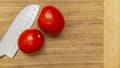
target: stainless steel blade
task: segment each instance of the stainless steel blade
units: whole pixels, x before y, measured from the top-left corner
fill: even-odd
[[[12,58],[14,56],[18,49],[17,45],[17,41],[20,34],[22,32],[26,29],[31,28],[32,25],[36,17],[40,7],[38,6],[40,5],[30,5],[26,7],[18,14],[18,15],[13,22],[4,36],[0,43],[0,57],[1,57],[5,55],[6,55]]]

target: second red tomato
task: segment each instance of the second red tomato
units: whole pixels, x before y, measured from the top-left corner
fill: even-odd
[[[45,32],[51,34],[57,34],[61,33],[64,27],[64,23],[65,25],[63,15],[61,13],[58,9],[52,6],[47,6],[43,8],[40,15],[39,14],[38,22],[38,26]]]
[[[18,42],[18,46],[21,51],[27,54],[36,52],[40,50],[43,46],[44,40],[44,38],[41,32],[35,29],[28,29],[24,31],[24,33],[23,31],[19,37]]]

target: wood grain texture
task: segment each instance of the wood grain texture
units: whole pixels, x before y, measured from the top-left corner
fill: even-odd
[[[104,23],[104,60],[105,58],[104,63],[104,68],[120,68],[120,52],[119,54],[120,50],[120,38],[119,40],[120,36],[120,29],[119,31],[120,27],[120,18],[119,20],[120,16],[120,0],[104,0],[105,2],[104,1],[105,10],[104,8],[105,14],[104,12],[105,16],[104,14],[105,18]]]
[[[20,51],[18,51],[18,52],[14,58],[15,59],[9,59],[11,58],[7,57],[0,58],[0,68],[8,68],[6,67],[13,68],[103,68],[103,12],[104,14],[103,7],[103,0],[0,0],[0,30],[0,38],[1,40],[3,36],[18,13],[19,13],[22,8],[28,5],[36,3],[41,5],[41,7],[44,7],[46,5],[53,5],[57,7],[62,13],[64,15],[65,21],[65,27],[62,33],[57,37],[53,37],[43,33],[45,37],[45,44],[43,49],[37,54],[33,56],[29,56],[24,54]],[[33,27],[31,28],[35,28],[38,29],[41,31],[36,24],[37,23],[35,20]]]

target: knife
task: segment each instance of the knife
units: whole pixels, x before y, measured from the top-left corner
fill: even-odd
[[[31,5],[27,6],[20,12],[11,25],[2,39],[0,43],[0,57],[1,57],[5,55],[11,58],[13,58],[16,53],[18,49],[17,43],[18,39],[18,38],[21,33],[22,32],[27,29],[31,28],[32,25],[36,17],[40,7],[39,5]]]

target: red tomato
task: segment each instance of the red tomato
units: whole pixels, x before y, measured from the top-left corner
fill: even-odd
[[[38,26],[45,32],[51,34],[57,34],[61,33],[62,29],[63,31],[64,26],[65,22],[64,24],[64,20],[63,16],[58,9],[52,6],[47,6],[43,8],[40,15],[39,14],[38,21]]]
[[[22,32],[18,39],[18,46],[19,48],[22,52],[27,54],[32,53],[39,51],[42,47],[44,42],[44,38],[41,32],[35,29],[27,29],[29,30],[24,30],[26,31]]]

